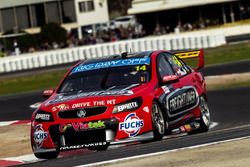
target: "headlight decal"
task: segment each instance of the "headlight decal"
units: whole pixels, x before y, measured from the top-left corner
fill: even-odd
[[[136,97],[138,98],[134,98],[119,104],[117,104],[114,108],[112,113],[114,114],[117,113],[127,111],[133,111],[139,108],[142,104],[142,98],[140,97]]]
[[[38,119],[47,121],[50,120],[51,116],[50,114],[38,114],[40,113],[36,114],[35,119],[37,120]]]
[[[49,122],[54,121],[53,117],[51,113],[40,110],[39,109],[35,115],[35,121],[40,122]]]
[[[138,107],[138,103],[136,102],[133,102],[124,104],[120,105],[117,105],[117,109],[119,113],[120,112],[126,110],[130,110]]]

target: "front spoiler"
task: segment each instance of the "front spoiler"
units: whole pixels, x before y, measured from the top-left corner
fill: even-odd
[[[58,151],[54,148],[50,149],[39,148],[39,149],[33,151],[33,153],[40,153],[53,152]]]
[[[151,140],[153,139],[153,132],[151,131],[152,132],[148,132],[141,135],[139,135],[135,137],[127,138],[114,141],[109,141],[90,144],[75,145],[69,146],[61,146],[59,150],[62,151],[78,149],[82,149],[89,148],[92,146],[104,146],[105,144],[116,145],[128,143],[135,142],[137,142]],[[52,152],[57,151],[57,149],[45,149],[41,148],[33,151],[35,152],[33,153],[39,153]]]

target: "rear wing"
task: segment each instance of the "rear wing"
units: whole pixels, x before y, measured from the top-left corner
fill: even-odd
[[[204,54],[203,49],[199,49],[201,50],[189,51],[187,51],[174,53],[175,55],[181,59],[187,59],[198,58],[198,63],[196,68],[194,69],[197,70],[198,70],[204,67]]]

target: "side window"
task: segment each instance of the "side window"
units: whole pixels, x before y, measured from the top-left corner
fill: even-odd
[[[173,69],[171,67],[169,63],[166,59],[166,57],[161,54],[161,55],[158,56],[157,61],[158,66],[157,67],[158,72],[160,77],[162,78],[166,75],[174,75]]]
[[[191,73],[192,72],[192,68],[185,63],[182,59],[178,58],[181,63],[182,63],[183,67],[187,72],[187,73]]]
[[[175,74],[175,75],[180,76],[181,76],[185,75],[189,73],[189,71],[183,62],[178,58],[174,55],[169,54],[165,53],[166,56],[169,62],[172,66],[174,70]]]

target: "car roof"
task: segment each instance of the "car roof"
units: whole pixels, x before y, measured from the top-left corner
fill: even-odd
[[[150,57],[153,52],[154,51],[143,51],[145,52],[130,53],[124,52],[124,53],[108,56],[103,56],[105,57],[90,59],[84,60],[79,64],[78,65],[90,64],[94,63],[103,62],[109,61],[122,59],[137,58]],[[124,57],[122,56],[123,54],[124,56]]]

